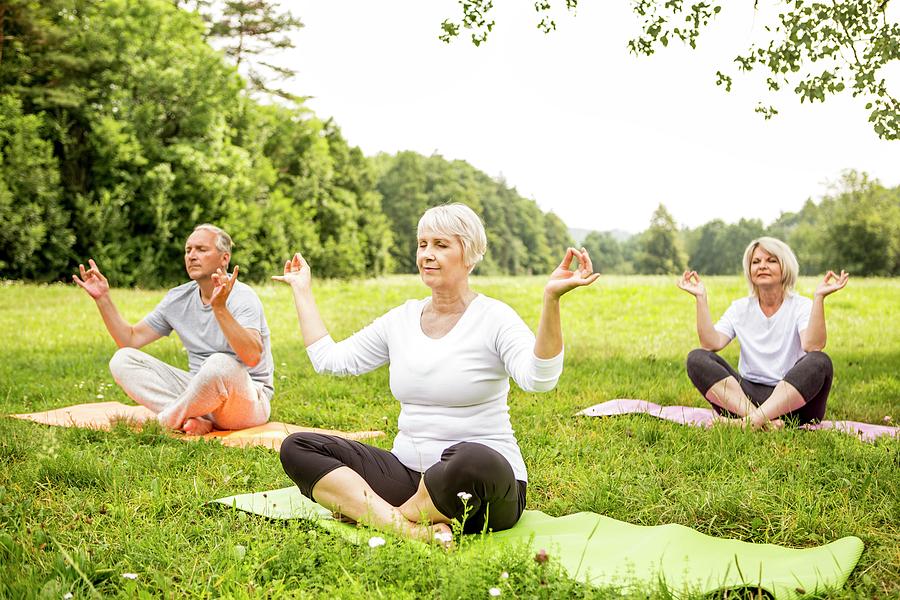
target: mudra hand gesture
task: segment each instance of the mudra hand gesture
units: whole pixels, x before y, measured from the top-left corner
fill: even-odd
[[[557,298],[577,287],[590,285],[599,278],[600,273],[593,273],[592,263],[587,250],[583,247],[580,251],[570,247],[560,265],[551,273],[550,278],[545,287],[545,292]],[[570,266],[574,257],[578,259],[578,267],[574,270]]]
[[[215,287],[210,298],[210,305],[214,307],[219,306],[224,306],[233,287],[238,278],[239,266],[235,266],[233,272],[230,276],[225,269],[220,268],[210,276]]]
[[[79,264],[79,268],[81,277],[77,275],[73,275],[73,281],[88,293],[92,299],[96,300],[109,293],[109,286],[107,278],[102,274],[93,259],[89,259],[90,269],[86,270],[83,264]]]
[[[272,276],[273,280],[280,281],[288,284],[297,289],[309,289],[311,286],[311,270],[308,264],[300,253],[295,253],[294,257],[290,260],[285,262],[284,270],[284,274],[280,276]]]
[[[681,289],[691,294],[696,297],[705,296],[706,292],[705,287],[696,271],[685,271],[681,279],[677,281],[677,286]]]
[[[828,271],[823,280],[816,288],[815,295],[823,298],[845,287],[849,279],[849,275],[846,271],[842,270],[840,276],[839,276],[832,271]]]

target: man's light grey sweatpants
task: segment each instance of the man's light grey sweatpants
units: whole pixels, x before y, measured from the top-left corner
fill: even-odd
[[[252,379],[245,366],[227,354],[217,353],[210,356],[194,376],[135,348],[120,348],[110,360],[110,370],[116,382],[133,400],[155,412],[161,425],[179,430],[190,417],[203,417],[209,420],[219,429],[241,429],[261,425],[268,421],[271,408],[263,384]]]

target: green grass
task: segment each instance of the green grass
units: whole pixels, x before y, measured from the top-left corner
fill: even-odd
[[[0,597],[167,596],[486,598],[488,587],[500,586],[504,597],[620,597],[616,591],[594,589],[570,581],[553,562],[541,567],[524,552],[445,552],[395,540],[376,551],[346,543],[304,522],[277,523],[204,504],[215,497],[290,485],[274,451],[174,441],[151,427],[138,432],[123,427],[107,432],[54,428],[0,418]],[[598,420],[571,416],[579,409],[615,397],[644,398],[664,404],[705,405],[684,374],[683,359],[696,344],[693,301],[668,278],[608,278],[564,298],[566,369],[556,391],[545,394],[510,393],[511,416],[530,472],[529,507],[557,515],[586,510],[638,524],[681,523],[708,534],[799,547],[821,544],[849,534],[860,537],[867,547],[847,586],[829,598],[900,597],[900,439],[865,444],[843,433],[788,431],[754,434],[728,429],[698,430],[637,415]],[[0,413],[31,412],[102,399],[128,401],[111,380],[106,363],[115,349],[90,299],[72,286],[0,286]],[[900,420],[900,280],[857,280],[828,300],[829,352],[837,370],[827,417],[879,422],[887,415]],[[272,419],[328,428],[385,430],[389,437],[374,443],[389,448],[399,408],[389,393],[386,368],[363,377],[342,379],[314,375],[306,357],[287,287],[259,287],[273,337],[277,381]],[[424,297],[428,291],[412,276],[315,284],[319,304],[332,334],[339,340],[409,297]],[[475,278],[474,289],[509,303],[534,327],[540,308],[542,278]],[[114,290],[114,299],[127,320],[138,321],[159,301],[163,292]],[[745,289],[739,278],[708,278],[714,319]],[[185,367],[187,359],[174,335],[148,347],[158,357]],[[649,596],[667,599],[671,595],[662,585]],[[723,355],[736,362],[738,348],[728,347]],[[809,295],[814,281],[802,280],[800,290]],[[136,582],[122,577],[122,573],[138,573]]]

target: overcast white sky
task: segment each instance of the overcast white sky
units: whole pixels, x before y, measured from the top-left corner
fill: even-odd
[[[767,224],[783,211],[797,210],[807,198],[819,199],[845,168],[862,169],[891,187],[900,184],[900,142],[879,141],[868,122],[864,102],[845,94],[811,106],[789,92],[777,97],[766,96],[760,78],[737,73],[730,62],[762,31],[764,16],[753,12],[753,2],[727,3],[719,20],[701,37],[697,52],[676,44],[650,58],[630,55],[625,44],[639,26],[628,1],[581,2],[576,15],[557,10],[557,31],[548,35],[538,32],[531,2],[495,0],[497,26],[486,44],[477,49],[464,37],[448,45],[437,40],[442,19],[460,17],[456,0],[303,0],[285,3],[306,25],[295,36],[297,47],[278,59],[299,71],[289,90],[312,97],[308,104],[320,117],[334,117],[348,141],[368,154],[409,150],[467,161],[492,176],[502,176],[522,194],[559,215],[570,227],[642,231],[658,203],[663,202],[681,225],[696,226],[716,217],[732,222],[742,217],[762,218]],[[753,111],[759,99],[775,104],[781,113],[768,123]],[[717,68],[733,73],[736,87],[729,95],[714,84]],[[895,91],[900,83],[900,68],[883,74]]]

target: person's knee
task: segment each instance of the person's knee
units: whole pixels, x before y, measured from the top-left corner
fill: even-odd
[[[209,356],[204,362],[195,376],[204,382],[224,382],[246,373],[246,369],[243,365],[230,355],[222,353],[216,353]]]
[[[696,380],[696,378],[706,367],[710,363],[712,352],[704,349],[699,348],[691,351],[688,355],[686,361],[686,368],[688,375],[691,380]]]
[[[833,364],[831,359],[826,353],[819,351],[814,351],[807,354],[804,360],[809,363],[811,367],[820,373],[827,375],[833,375]]]
[[[506,459],[496,451],[481,444],[469,442],[460,444],[451,460],[448,461],[445,472],[448,479],[459,483],[464,488],[479,482],[484,482],[500,478],[505,474],[512,473],[511,467]]]
[[[109,362],[109,366],[110,372],[117,383],[122,381],[125,377],[129,369],[133,367],[142,353],[138,350],[130,347],[122,347],[117,350],[111,358]]]
[[[237,371],[241,371],[245,369],[240,362],[230,355],[223,353],[214,353],[205,360],[201,368],[218,374],[227,375]]]
[[[281,444],[279,455],[283,467],[287,470],[289,466],[294,466],[301,462],[303,454],[310,451],[314,451],[317,446],[316,441],[317,434],[309,432],[297,432],[286,437]]]

